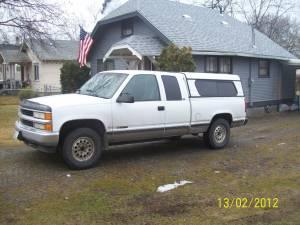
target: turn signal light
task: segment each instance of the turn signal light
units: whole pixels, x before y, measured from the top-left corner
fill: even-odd
[[[34,127],[37,129],[48,131],[52,131],[52,124],[48,123],[49,124],[34,123]]]
[[[44,117],[46,121],[47,120],[52,120],[52,113],[45,113]]]
[[[45,124],[45,130],[48,131],[52,131],[52,124]]]

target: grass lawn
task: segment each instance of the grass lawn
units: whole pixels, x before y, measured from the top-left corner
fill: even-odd
[[[96,168],[82,171],[70,171],[62,162],[59,156],[43,154],[21,144],[13,147],[14,142],[10,139],[16,114],[17,100],[2,98],[1,102],[11,102],[11,104],[1,105],[0,188],[0,224],[39,225],[51,225],[55,224],[74,225],[98,224],[105,225],[219,225],[300,225],[300,113],[271,114],[250,120],[248,126],[232,129],[232,137],[229,146],[225,149],[214,151],[207,148],[201,138],[185,138],[180,141],[161,141],[120,146],[115,146],[105,153]],[[255,208],[253,203],[249,208],[238,207],[234,204],[229,208],[219,207],[218,198],[248,198],[248,203],[254,198],[278,198],[277,208]],[[193,183],[164,193],[155,192],[158,186],[183,179],[193,181]]]
[[[18,97],[14,96],[0,96],[0,147],[9,145],[10,146],[17,145],[21,144],[13,139],[14,128],[14,124],[17,118],[17,112],[19,101]]]

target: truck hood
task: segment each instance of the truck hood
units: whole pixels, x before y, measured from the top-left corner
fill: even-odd
[[[28,100],[30,101],[49,106],[53,109],[54,108],[70,106],[86,105],[101,104],[110,103],[111,99],[105,99],[97,97],[85,95],[77,94],[62,94],[60,95],[49,96],[34,98]]]

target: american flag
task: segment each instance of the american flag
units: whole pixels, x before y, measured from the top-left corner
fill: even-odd
[[[87,64],[86,59],[87,59],[87,55],[93,43],[93,40],[89,34],[81,27],[80,28],[80,43],[79,50],[78,61],[81,67]]]

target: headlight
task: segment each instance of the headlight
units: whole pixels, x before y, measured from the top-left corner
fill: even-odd
[[[33,112],[33,117],[40,119],[47,120],[52,120],[52,114],[47,112],[48,113],[38,112]]]
[[[52,124],[47,124],[35,123],[33,124],[34,128],[42,130],[51,131],[52,131]]]

